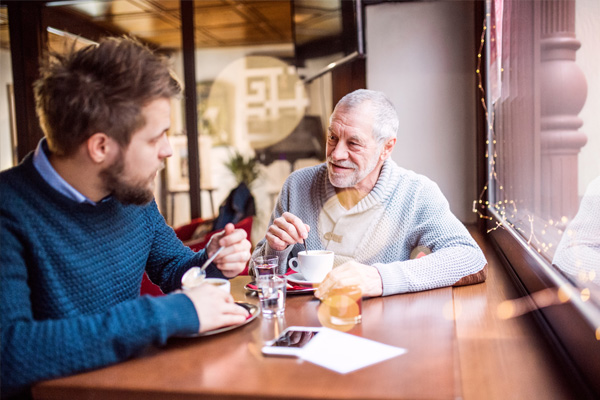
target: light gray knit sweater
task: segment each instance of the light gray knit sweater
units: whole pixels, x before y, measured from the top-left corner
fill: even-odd
[[[600,285],[600,177],[596,177],[589,185],[585,193],[576,216],[568,226],[556,250],[553,263],[571,277],[588,279],[596,285]]]
[[[384,209],[379,218],[371,221],[368,226],[356,228],[365,231],[364,239],[355,253],[355,261],[376,267],[382,278],[384,295],[425,290],[452,285],[462,278],[480,271],[486,264],[485,257],[464,226],[451,212],[447,201],[436,184],[427,178],[399,167],[391,160],[387,160],[384,164],[379,178],[371,193]],[[323,248],[323,232],[318,232],[318,220],[320,211],[329,197],[336,193],[329,181],[326,163],[296,171],[289,176],[283,186],[269,224],[287,211],[297,216],[312,228],[306,243],[309,249]],[[278,255],[280,260],[280,272],[287,270],[287,260],[303,249],[303,245],[297,244],[282,251],[271,249],[264,238],[257,245],[253,255]],[[425,246],[433,252],[425,257],[410,260],[410,253],[416,246]]]

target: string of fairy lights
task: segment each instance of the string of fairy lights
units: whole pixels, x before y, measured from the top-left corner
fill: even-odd
[[[496,150],[497,140],[494,125],[494,119],[495,115],[493,107],[487,103],[481,70],[487,30],[487,21],[491,14],[487,13],[484,20],[477,60],[476,74],[478,79],[478,86],[481,96],[480,100],[484,111],[488,132],[485,157],[488,161],[488,174],[486,183],[483,188],[478,199],[473,201],[473,212],[478,214],[479,218],[492,221],[496,224],[487,230],[488,233],[507,226],[520,232],[524,237],[528,237],[527,244],[536,249],[538,253],[546,253],[553,248],[553,243],[547,243],[536,236],[535,221],[533,216],[527,215],[530,232],[528,236],[523,229],[513,223],[518,212],[516,201],[503,198],[504,186],[497,175],[496,162],[498,155]],[[588,287],[578,289],[562,286],[563,287],[545,289],[522,298],[503,301],[498,307],[497,312],[498,317],[502,319],[514,318],[537,309],[568,302],[574,296],[578,296],[584,303],[590,299],[591,293]],[[539,234],[545,236],[548,228],[556,228],[559,235],[563,234],[563,228],[570,221],[564,216],[557,220],[537,221]],[[501,200],[491,202],[485,197],[493,181],[496,187],[496,197]],[[581,283],[593,280],[592,271],[588,274],[584,271],[577,277]],[[492,209],[499,215],[500,219],[489,216],[486,210]],[[595,329],[596,340],[600,341],[600,326]],[[495,42],[495,34],[490,34],[490,42]],[[496,27],[493,23],[490,28],[495,32]],[[501,77],[504,70],[501,66],[499,70]],[[568,230],[565,234],[573,234]]]
[[[515,224],[518,212],[517,203],[514,199],[506,199],[504,187],[498,176],[496,166],[498,155],[496,148],[497,142],[496,133],[494,127],[494,121],[495,113],[492,105],[488,105],[485,89],[483,84],[482,69],[483,55],[488,27],[487,20],[490,16],[489,12],[484,19],[482,32],[477,57],[476,73],[478,81],[478,86],[481,96],[480,101],[484,111],[488,134],[485,156],[489,166],[487,180],[477,200],[473,201],[472,211],[482,219],[493,221],[494,225],[486,231],[489,232],[507,226],[521,233],[527,240],[527,244],[536,249],[538,253],[547,253],[554,247],[553,243],[542,240],[537,237],[534,225],[535,220],[531,215],[527,215],[529,226],[529,234],[523,228]],[[556,228],[558,234],[562,235],[563,231],[562,227],[566,226],[568,219],[564,216],[558,220],[542,221],[538,218],[537,222],[544,225],[539,231],[540,235],[545,235],[548,228]],[[490,202],[491,196],[486,196],[492,182],[495,184],[497,200]],[[494,34],[490,34],[490,42],[495,43],[495,25],[491,24],[491,29]],[[499,218],[495,218],[487,214],[487,208],[495,211]],[[501,67],[499,73],[503,73],[505,69]]]
[[[514,200],[499,200],[493,203],[484,197],[489,189],[490,184],[492,180],[498,185],[499,195],[504,192],[504,187],[500,182],[496,169],[496,161],[497,157],[496,146],[496,134],[494,128],[494,110],[488,108],[481,70],[482,68],[483,53],[485,46],[485,39],[487,31],[487,19],[490,15],[488,13],[484,19],[479,49],[477,56],[477,63],[476,72],[478,80],[478,88],[481,94],[481,102],[485,115],[485,119],[489,134],[486,143],[486,150],[485,157],[488,161],[489,169],[488,178],[478,199],[473,201],[473,212],[478,214],[479,218],[495,221],[495,226],[489,229],[487,233],[507,225],[522,232],[521,228],[517,227],[511,222],[509,218],[514,218],[518,210]],[[496,220],[487,214],[485,209],[493,208],[500,216],[500,220]],[[491,41],[495,42],[495,37],[491,35]],[[490,157],[490,150],[492,150],[492,157]],[[490,139],[493,145],[490,148]],[[494,24],[491,28],[495,29]]]

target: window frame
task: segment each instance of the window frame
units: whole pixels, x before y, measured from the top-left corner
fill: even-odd
[[[497,212],[491,208],[487,208],[481,224],[496,252],[504,264],[516,287],[534,309],[532,313],[556,352],[561,356],[565,368],[577,382],[592,398],[600,393],[600,308],[590,300],[584,301],[580,296],[581,289],[576,286],[556,269],[548,260],[541,255]],[[486,193],[485,200],[492,204],[495,189],[492,182],[486,182],[485,178],[491,173],[491,166],[484,154],[493,154],[493,129],[487,121],[483,110],[479,109],[480,124],[478,165],[482,171],[479,175],[479,193]],[[491,102],[488,77],[490,54],[489,48],[490,32],[486,29],[483,56],[484,64],[481,73],[486,105],[491,109]],[[532,295],[544,290],[556,292],[560,289],[570,300],[559,304],[544,306]],[[486,1],[482,9],[481,17],[486,19],[486,26],[491,26],[491,20],[489,9],[492,1]]]

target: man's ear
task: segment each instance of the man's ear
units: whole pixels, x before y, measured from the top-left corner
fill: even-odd
[[[86,144],[87,153],[92,161],[98,164],[102,163],[109,159],[114,150],[112,149],[116,144],[113,140],[104,133],[95,133],[87,139]]]
[[[385,143],[382,150],[380,157],[381,160],[385,160],[390,156],[393,149],[396,143],[397,138],[389,138]]]

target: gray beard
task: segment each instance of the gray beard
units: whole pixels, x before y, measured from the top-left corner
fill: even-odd
[[[360,182],[375,169],[376,165],[377,165],[378,157],[375,158],[366,165],[364,170],[359,170],[357,166],[353,163],[349,161],[334,163],[331,157],[327,157],[327,162],[328,174],[330,182],[334,187],[339,188],[348,188],[356,186]],[[354,168],[354,172],[350,176],[346,176],[343,178],[340,177],[336,178],[336,174],[332,171],[331,166],[330,168],[331,163],[344,167],[349,167]]]

